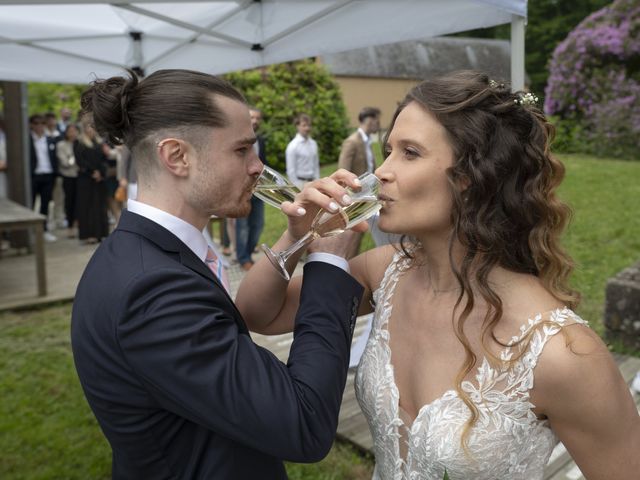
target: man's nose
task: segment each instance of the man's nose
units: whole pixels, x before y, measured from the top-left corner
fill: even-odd
[[[252,175],[261,173],[264,167],[264,166],[258,155],[255,151],[256,150],[252,150],[252,155],[249,167],[249,173]]]

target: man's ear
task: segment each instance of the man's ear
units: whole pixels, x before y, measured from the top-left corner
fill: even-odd
[[[189,175],[190,161],[190,150],[188,146],[183,140],[172,138],[167,138],[158,143],[158,154],[161,164],[172,174],[179,177],[185,177]]]

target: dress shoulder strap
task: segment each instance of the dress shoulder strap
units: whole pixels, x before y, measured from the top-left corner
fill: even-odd
[[[508,362],[516,355],[516,360],[511,366],[503,371],[508,374],[506,379],[508,383],[507,387],[516,389],[522,393],[528,392],[533,386],[533,372],[548,340],[569,325],[578,324],[588,325],[588,323],[566,306],[549,312],[537,314],[535,317],[528,319],[526,323],[520,327],[520,334],[512,337],[507,346],[501,353],[501,360]],[[529,340],[522,342],[526,335],[530,335]]]
[[[398,279],[404,271],[406,271],[410,266],[412,259],[406,255],[404,251],[398,249],[394,254],[384,273],[383,279],[378,287],[373,294],[373,298],[376,305],[388,302],[390,299]],[[411,253],[413,249],[408,249],[408,252]]]

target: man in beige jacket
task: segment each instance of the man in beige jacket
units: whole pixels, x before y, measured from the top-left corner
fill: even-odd
[[[360,124],[358,129],[343,142],[339,159],[339,168],[344,168],[358,175],[375,170],[375,159],[371,147],[371,135],[378,132],[380,127],[380,109],[373,107],[365,107],[360,112],[358,118]]]
[[[338,167],[346,169],[358,175],[359,176],[366,172],[374,172],[376,167],[374,157],[371,146],[371,136],[379,131],[380,125],[380,109],[373,107],[364,107],[358,115],[359,127],[355,132],[345,139],[342,145],[340,154]],[[360,246],[360,241],[354,243],[353,251],[349,253],[349,258],[354,256],[358,253]],[[362,234],[359,234],[361,241]]]

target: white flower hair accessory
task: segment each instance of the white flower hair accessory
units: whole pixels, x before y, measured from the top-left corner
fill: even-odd
[[[515,99],[514,98],[514,103],[527,106],[532,105],[536,105],[539,99],[536,95],[530,92],[525,93],[518,93]]]

